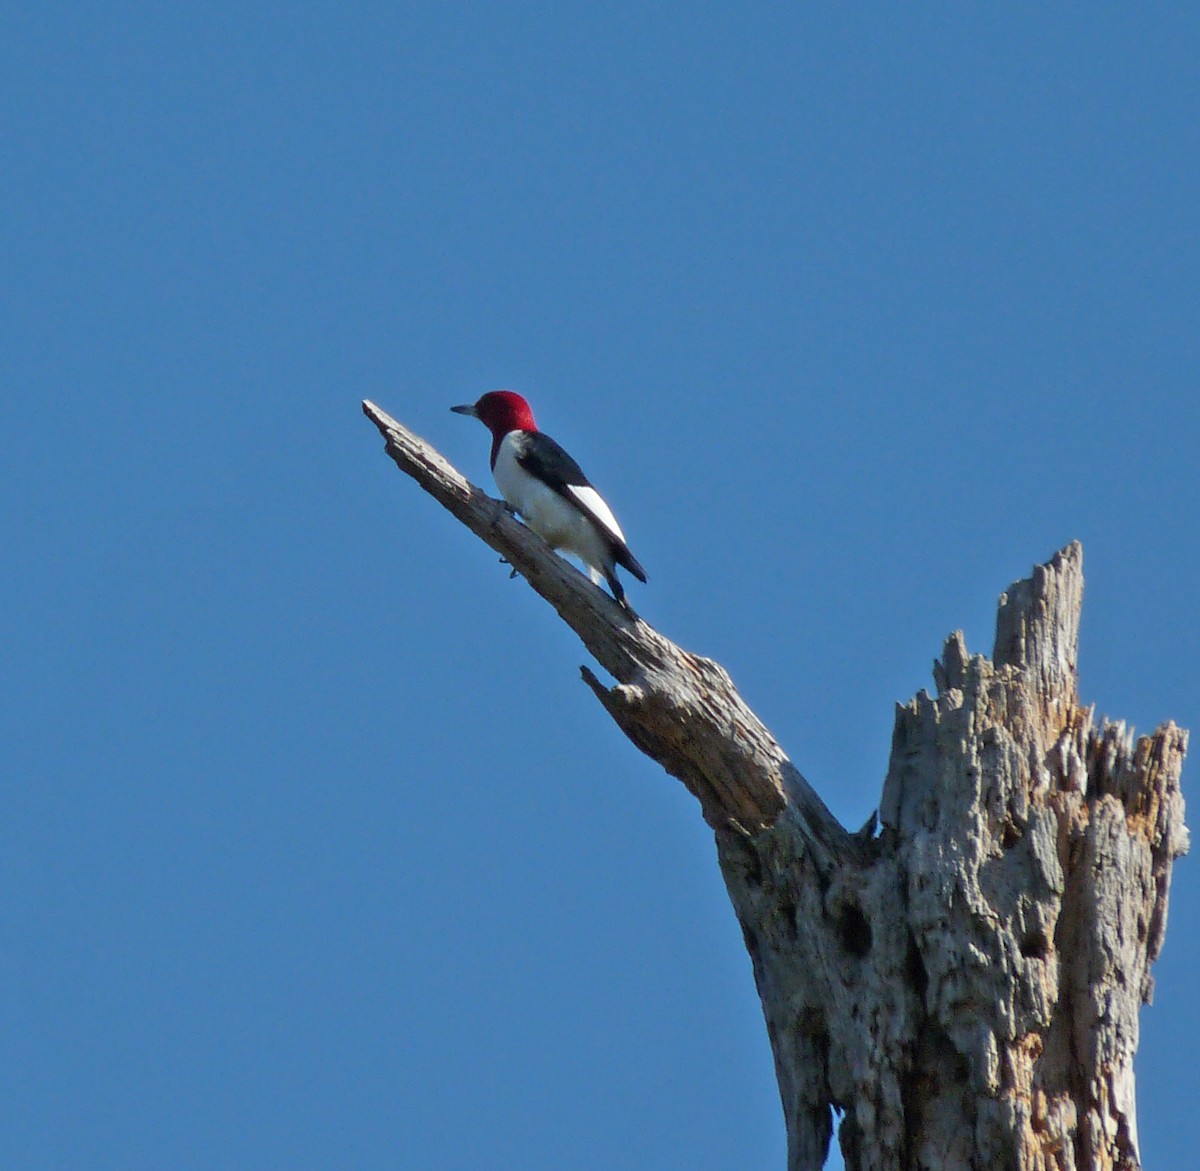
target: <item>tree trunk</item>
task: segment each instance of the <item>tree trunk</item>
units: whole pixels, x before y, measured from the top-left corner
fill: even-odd
[[[1139,1168],[1133,1069],[1141,1004],[1151,999],[1149,967],[1163,946],[1172,862],[1188,848],[1179,778],[1188,736],[1170,722],[1135,743],[1123,724],[1100,721],[1078,702],[1076,671],[1083,552],[1074,543],[1000,597],[993,657],[969,656],[960,632],[950,636],[934,669],[937,696],[923,692],[899,709],[878,819],[853,836],[839,825],[715,663],[684,651],[616,604],[424,443],[371,403],[363,403],[396,463],[514,566],[576,632],[617,685],[608,688],[585,666],[583,677],[632,742],[687,785],[715,833],[719,863],[749,951],[773,1051],[788,1135],[788,1171],[819,1169],[827,1156],[835,1110],[843,1116],[838,1135],[849,1171]]]

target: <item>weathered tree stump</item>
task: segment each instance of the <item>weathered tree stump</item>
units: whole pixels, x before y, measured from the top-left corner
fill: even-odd
[[[1076,664],[1082,583],[1082,548],[1074,543],[1001,596],[992,658],[968,655],[961,633],[950,636],[934,669],[937,696],[922,693],[898,711],[876,835],[844,831],[737,692],[720,665],[683,650],[616,604],[420,440],[370,402],[362,404],[398,465],[516,568],[558,612],[617,684],[608,688],[585,666],[583,677],[631,741],[686,785],[714,830],[720,866],[749,951],[770,1038],[787,1127],[789,1171],[821,1168],[838,1111],[842,1152],[849,1171],[1138,1169],[1134,1066],[1141,1004],[1151,999],[1150,965],[1163,946],[1172,862],[1188,845],[1179,780],[1188,735],[1170,722],[1135,742],[1122,724],[1099,721],[1078,701]]]

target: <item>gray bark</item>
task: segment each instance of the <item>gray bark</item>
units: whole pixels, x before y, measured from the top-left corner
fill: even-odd
[[[616,604],[424,443],[371,403],[363,404],[397,464],[517,569],[558,612],[616,683],[607,687],[585,665],[582,677],[628,737],[692,791],[715,834],[719,864],[746,941],[773,1051],[787,1130],[789,1171],[822,1167],[837,1112],[844,1162],[853,1171],[908,1169],[1056,1171],[1139,1167],[1133,1068],[1141,1008],[1153,991],[1149,969],[1163,943],[1172,863],[1188,846],[1179,780],[1188,735],[1169,722],[1140,740],[1080,705],[1075,684],[1083,552],[1074,543],[1000,597],[993,657],[969,655],[960,632],[950,636],[934,669],[935,690],[898,707],[877,835],[843,829],[714,662],[683,650]]]

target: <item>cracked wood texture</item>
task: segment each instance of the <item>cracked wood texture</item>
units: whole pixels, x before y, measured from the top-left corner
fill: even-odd
[[[739,695],[720,665],[683,650],[619,606],[417,437],[369,401],[362,405],[398,466],[515,567],[556,610],[616,683],[608,688],[585,666],[582,677],[633,743],[686,785],[715,833],[718,860],[749,951],[773,1052],[788,1136],[788,1171],[822,1167],[838,1114],[838,1140],[849,1170],[1073,1171],[1139,1168],[1133,1065],[1141,1008],[1153,991],[1149,968],[1163,944],[1172,862],[1188,848],[1179,778],[1188,736],[1170,722],[1140,740],[1079,704],[1076,681],[1083,552],[1074,543],[1000,597],[993,657],[969,655],[960,632],[950,636],[933,671],[937,695],[922,693],[898,710],[876,837],[843,829]]]

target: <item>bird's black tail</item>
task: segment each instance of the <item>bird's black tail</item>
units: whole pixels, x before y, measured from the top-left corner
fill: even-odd
[[[647,577],[643,568],[624,543],[614,546],[613,550],[616,561],[634,575],[641,583],[647,583]]]
[[[615,600],[632,618],[636,619],[637,615],[628,601],[623,587],[614,570],[610,569],[605,571],[605,577]]]

